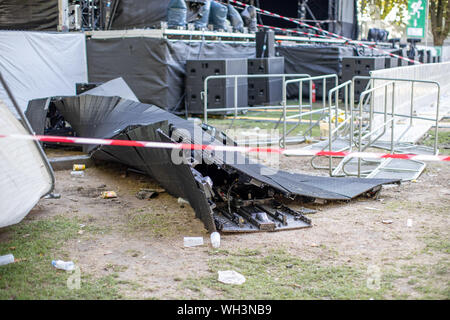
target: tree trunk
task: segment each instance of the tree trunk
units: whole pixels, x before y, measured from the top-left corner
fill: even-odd
[[[442,46],[447,37],[448,36],[444,36],[441,34],[437,35],[433,35],[433,40],[434,40],[433,42],[434,46]]]
[[[433,42],[435,46],[442,46],[445,40],[450,32],[450,0],[430,0],[429,13],[431,22],[433,37]]]

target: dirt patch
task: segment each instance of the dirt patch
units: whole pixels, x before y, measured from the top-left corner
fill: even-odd
[[[26,219],[44,219],[59,215],[80,218],[80,233],[77,239],[69,241],[63,249],[81,268],[82,272],[98,277],[114,273],[119,280],[133,284],[123,288],[123,295],[132,298],[197,298],[199,293],[179,285],[186,279],[204,277],[212,274],[208,264],[212,251],[209,244],[209,235],[190,207],[181,207],[175,198],[164,192],[152,199],[142,201],[135,196],[140,189],[156,189],[161,187],[149,177],[127,172],[123,166],[112,164],[103,164],[86,170],[84,178],[72,178],[69,171],[56,172],[56,192],[62,195],[61,199],[41,200]],[[448,255],[450,192],[450,166],[446,163],[431,163],[416,183],[405,183],[400,186],[383,189],[378,200],[363,198],[350,202],[334,202],[324,205],[314,205],[318,212],[309,216],[313,221],[313,228],[273,233],[223,235],[221,250],[258,250],[263,255],[274,249],[282,248],[295,257],[307,260],[318,260],[328,265],[342,265],[364,267],[377,266],[385,276],[402,273],[403,276],[390,279],[395,293],[403,297],[415,298],[424,296],[412,277],[405,276],[409,269],[418,266],[433,267],[448,261]],[[296,172],[326,175],[326,172],[312,170],[308,158],[282,158],[280,168]],[[183,248],[183,236],[204,236],[206,246],[193,248]],[[104,191],[116,191],[117,199],[103,199],[100,194]],[[219,298],[221,292],[203,288],[209,298]],[[440,270],[446,287],[449,279],[448,269]],[[303,204],[291,203],[295,207]],[[91,228],[85,232],[86,226]]]

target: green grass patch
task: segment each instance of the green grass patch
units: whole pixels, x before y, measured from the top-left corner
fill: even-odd
[[[286,299],[382,299],[385,292],[391,286],[380,278],[380,287],[376,289],[369,289],[367,285],[367,278],[366,269],[347,265],[327,265],[318,261],[307,261],[291,255],[282,250],[271,251],[268,255],[264,255],[257,251],[250,252],[242,251],[228,252],[222,255],[218,254],[212,256],[209,261],[211,275],[199,279],[189,278],[182,283],[182,287],[189,289],[197,293],[200,299],[208,297],[203,289],[215,290],[221,298],[228,299],[273,299],[277,300]],[[223,284],[217,281],[217,274],[218,270],[234,270],[246,276],[246,282],[240,286]]]
[[[143,207],[138,209],[130,210],[126,215],[127,220],[125,226],[125,232],[129,233],[140,232],[144,232],[146,235],[159,237],[188,236],[195,233],[192,229],[195,222],[190,215],[186,223],[186,215],[183,215],[180,211],[186,209],[168,209],[168,208],[158,204],[154,204],[147,207]]]
[[[266,110],[259,109],[255,107],[256,110],[250,110],[243,114],[239,114],[238,117],[244,117],[259,118],[257,119],[237,119],[235,120],[221,116],[210,114],[208,120],[208,124],[214,126],[223,131],[228,130],[232,124],[234,129],[252,129],[257,127],[263,130],[270,130],[275,129],[278,120],[283,114],[280,106],[278,109]],[[287,130],[292,130],[289,136],[301,135],[305,133],[309,128],[311,124],[303,122],[309,121],[312,116],[313,124],[323,116],[318,113],[311,116],[307,115],[302,118],[303,123],[297,126],[297,123],[287,123]],[[316,137],[320,137],[320,130],[318,126],[316,126],[308,134],[309,136]],[[299,109],[289,109],[287,112],[287,116],[295,115],[299,113]],[[322,102],[313,104],[313,109],[323,109]],[[287,105],[294,106],[298,105],[298,100],[289,100]],[[281,135],[282,126],[282,122],[278,127]],[[303,103],[308,105],[308,101],[304,100]],[[304,113],[309,109],[303,108]],[[235,117],[231,113],[228,117]],[[299,119],[297,118],[291,119],[291,121]]]
[[[232,129],[243,129],[247,130],[249,129],[253,129],[257,127],[263,130],[267,130],[267,131],[276,129],[276,122],[261,121],[249,120],[245,119],[241,120],[235,120]],[[233,122],[233,119],[211,119],[207,123],[223,131],[228,130]],[[310,126],[309,124],[303,124],[296,126],[296,124],[287,124],[287,131],[293,129],[288,136],[303,135]],[[309,136],[316,137],[320,137],[320,129],[318,126],[314,126]],[[282,132],[282,124],[280,124],[277,129],[281,138]]]
[[[428,235],[422,238],[425,244],[425,249],[424,247],[423,252],[428,253],[432,253],[430,252],[436,251],[441,253],[450,254],[450,242],[448,238],[442,235],[437,233],[438,234],[434,234]]]
[[[450,261],[442,259],[433,264],[418,264],[406,265],[402,267],[402,277],[409,278],[407,284],[412,288],[421,299],[450,299],[450,288],[449,273]]]
[[[440,151],[440,154],[446,155],[450,155],[450,149],[448,149],[450,146],[450,130],[445,131],[441,129],[438,133],[438,147]],[[423,145],[427,146],[434,147],[435,139],[435,130],[431,129],[426,135],[422,142]],[[445,148],[443,147],[447,147],[447,149]]]
[[[4,266],[0,266],[0,299],[116,299],[121,297],[116,287],[118,282],[111,275],[99,278],[94,278],[80,270],[81,288],[72,290],[68,288],[67,281],[74,273],[55,269],[51,264],[51,260],[68,260],[72,258],[62,250],[63,243],[76,237],[79,229],[79,221],[60,217],[46,220],[26,220],[19,224],[2,230],[1,232],[6,234],[6,240],[0,242],[0,254],[12,253],[18,262]]]

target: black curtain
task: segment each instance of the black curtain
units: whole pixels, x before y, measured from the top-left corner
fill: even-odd
[[[322,27],[327,30],[344,36],[349,38],[356,39],[358,34],[357,11],[356,0],[309,0],[308,5],[311,12],[307,11],[306,19],[310,20],[314,19],[319,20],[333,20],[336,22],[326,23],[322,24]],[[298,18],[299,0],[259,0],[261,8],[287,17]],[[298,25],[288,21],[267,16],[261,16],[264,24],[284,28],[291,28],[296,29]]]
[[[59,12],[58,11],[58,0],[0,0],[0,29],[21,30],[51,30],[55,31],[57,29]]]

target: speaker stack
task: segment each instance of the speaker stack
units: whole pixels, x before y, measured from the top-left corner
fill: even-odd
[[[385,57],[356,57],[344,57],[342,63],[342,83],[352,79],[355,76],[370,76],[370,71],[377,70],[385,68],[386,61]],[[365,89],[369,80],[363,79],[357,79],[355,82],[355,98],[359,98],[359,96]]]
[[[267,103],[273,104],[278,103],[282,100],[282,78],[269,77],[271,78],[263,77],[265,78],[249,78],[248,83],[248,102],[250,106],[266,104]],[[253,75],[284,74],[284,57],[274,57],[270,58],[264,58],[248,59],[248,74]]]
[[[256,33],[256,58],[248,59],[248,75],[259,75],[284,74],[284,57],[275,57],[275,36],[272,30],[262,31]],[[282,78],[268,77],[263,77],[259,78],[248,78],[248,102],[250,106],[268,104],[274,104],[279,103],[282,99]]]
[[[188,60],[186,64],[186,93],[185,100],[187,108],[187,112],[191,114],[200,114],[204,112],[204,101],[201,95],[204,90],[204,81],[208,76],[219,75],[238,75],[247,74],[247,59],[206,59],[204,60]],[[234,108],[235,100],[234,94],[235,78],[228,78],[226,79],[214,79],[208,80],[208,110],[227,108]],[[237,89],[238,107],[248,107],[248,86],[246,78],[238,78]],[[218,110],[217,114],[225,114],[228,112]]]

